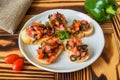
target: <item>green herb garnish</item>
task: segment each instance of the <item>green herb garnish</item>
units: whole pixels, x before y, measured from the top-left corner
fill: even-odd
[[[75,18],[73,21],[73,24],[75,24],[77,20]]]
[[[58,37],[62,40],[70,38],[70,35],[68,31],[64,30],[56,30],[55,33]]]

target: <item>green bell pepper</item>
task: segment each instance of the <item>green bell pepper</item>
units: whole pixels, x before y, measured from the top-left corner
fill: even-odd
[[[114,0],[86,0],[85,3],[84,8],[85,6],[85,9],[93,18],[99,22],[105,22],[111,19],[111,17],[112,19],[114,15],[115,15],[118,8],[118,5],[116,1]]]

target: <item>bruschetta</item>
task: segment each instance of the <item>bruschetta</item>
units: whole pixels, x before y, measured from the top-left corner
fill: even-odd
[[[22,39],[24,43],[29,44],[38,44],[45,40],[48,40],[46,39],[50,38],[54,36],[54,29],[49,26],[48,27],[43,24],[40,22],[32,22],[31,26],[26,27],[21,33],[21,39]]]
[[[55,29],[56,30],[65,30],[66,28],[66,26],[67,22],[64,15],[58,12],[56,13],[50,14],[48,17],[49,21],[48,21],[47,25],[52,25]]]
[[[87,47],[89,47],[87,45],[82,43],[81,39],[75,38],[71,38],[69,39],[64,41],[64,45],[65,49],[68,53],[68,59],[69,57],[70,61],[72,61],[75,62],[73,61],[78,62],[83,62],[87,60],[89,58],[90,54]]]
[[[78,38],[87,37],[93,34],[94,30],[94,28],[92,24],[88,23],[88,21],[84,20],[74,20],[72,25],[66,29],[72,34],[70,35],[74,35],[73,36]]]
[[[42,30],[43,28],[41,27],[45,26],[40,22],[39,23],[35,22],[32,22],[31,26],[26,27],[21,33],[21,39],[22,39],[24,43],[30,44],[34,44],[38,42],[37,41],[41,38],[42,34]]]
[[[49,39],[45,41],[42,42],[41,47],[40,47],[36,50],[38,54],[37,57],[38,61],[43,64],[50,64],[56,61],[58,57],[62,52],[64,48],[63,45],[58,38],[53,38]]]

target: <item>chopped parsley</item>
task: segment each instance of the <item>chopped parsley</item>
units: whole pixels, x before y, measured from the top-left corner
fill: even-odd
[[[64,30],[56,30],[55,33],[58,37],[62,40],[70,38],[70,35],[68,31]]]

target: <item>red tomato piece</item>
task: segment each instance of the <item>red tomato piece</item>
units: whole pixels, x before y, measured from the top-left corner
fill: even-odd
[[[40,53],[39,58],[39,59],[43,59],[44,57],[44,53]]]
[[[48,58],[47,57],[46,62],[49,62],[50,64],[50,59]]]
[[[19,58],[21,59],[18,59],[14,62],[12,67],[13,71],[21,71],[24,65],[24,63],[23,59]]]
[[[39,27],[39,23],[35,22],[32,22],[32,26],[35,27]]]
[[[5,57],[5,62],[11,64],[16,60],[20,58],[17,54],[11,54]]]

